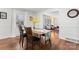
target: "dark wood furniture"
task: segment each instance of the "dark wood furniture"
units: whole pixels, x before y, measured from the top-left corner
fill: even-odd
[[[20,34],[20,38],[19,43],[23,42],[22,43],[22,46],[23,48],[24,38],[28,37],[27,36],[27,34],[23,32],[22,26],[20,25],[18,25],[19,30]]]
[[[40,38],[33,36],[31,27],[25,27],[25,30],[27,34],[27,49],[28,47],[28,43],[31,43],[32,45],[32,50],[34,46],[36,44],[38,44],[40,48]]]

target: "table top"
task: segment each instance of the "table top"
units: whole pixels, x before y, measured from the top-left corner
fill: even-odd
[[[42,34],[46,34],[44,33],[50,32],[50,30],[42,29],[33,29],[33,33]]]
[[[41,29],[32,29],[32,32],[35,33],[40,34],[44,34],[48,32],[51,32],[51,30]],[[24,28],[24,32],[25,34],[25,30]]]

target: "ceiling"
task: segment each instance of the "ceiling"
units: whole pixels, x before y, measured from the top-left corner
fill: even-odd
[[[18,8],[18,9],[26,11],[35,12],[35,13],[43,11],[48,9],[50,8]]]
[[[57,10],[55,11],[48,12],[48,14],[54,15],[58,15],[59,13],[59,11]]]

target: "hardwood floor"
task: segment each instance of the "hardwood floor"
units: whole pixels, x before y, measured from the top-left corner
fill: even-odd
[[[15,50],[16,49],[16,45],[17,45],[19,39],[17,37],[15,38],[9,38],[0,40],[0,50]]]
[[[74,43],[70,42],[60,39],[59,39],[58,35],[59,36],[57,32],[56,31],[52,31],[51,36],[51,42],[52,44],[51,48],[49,44],[46,45],[46,46],[43,44],[41,44],[41,48],[40,49],[37,44],[34,48],[34,50],[79,50],[79,44]],[[0,40],[0,50],[22,50],[26,48],[22,48],[21,45],[20,43],[19,45],[19,37],[15,37],[13,38],[9,38]],[[32,50],[30,46],[32,45],[30,43],[29,46],[28,50]],[[26,41],[24,41],[24,44],[26,44]],[[26,47],[26,45],[23,46]],[[43,41],[42,40],[42,42],[43,42]]]

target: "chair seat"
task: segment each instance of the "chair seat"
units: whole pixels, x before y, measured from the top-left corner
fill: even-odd
[[[45,36],[45,34],[42,34],[42,36]]]
[[[33,36],[33,41],[39,41],[40,39],[40,38]]]
[[[23,37],[27,37],[27,34],[25,33],[23,33]]]
[[[28,41],[28,42],[32,43],[33,42],[39,42],[40,40],[40,38],[33,36],[32,37],[31,36],[29,40],[27,37]]]

